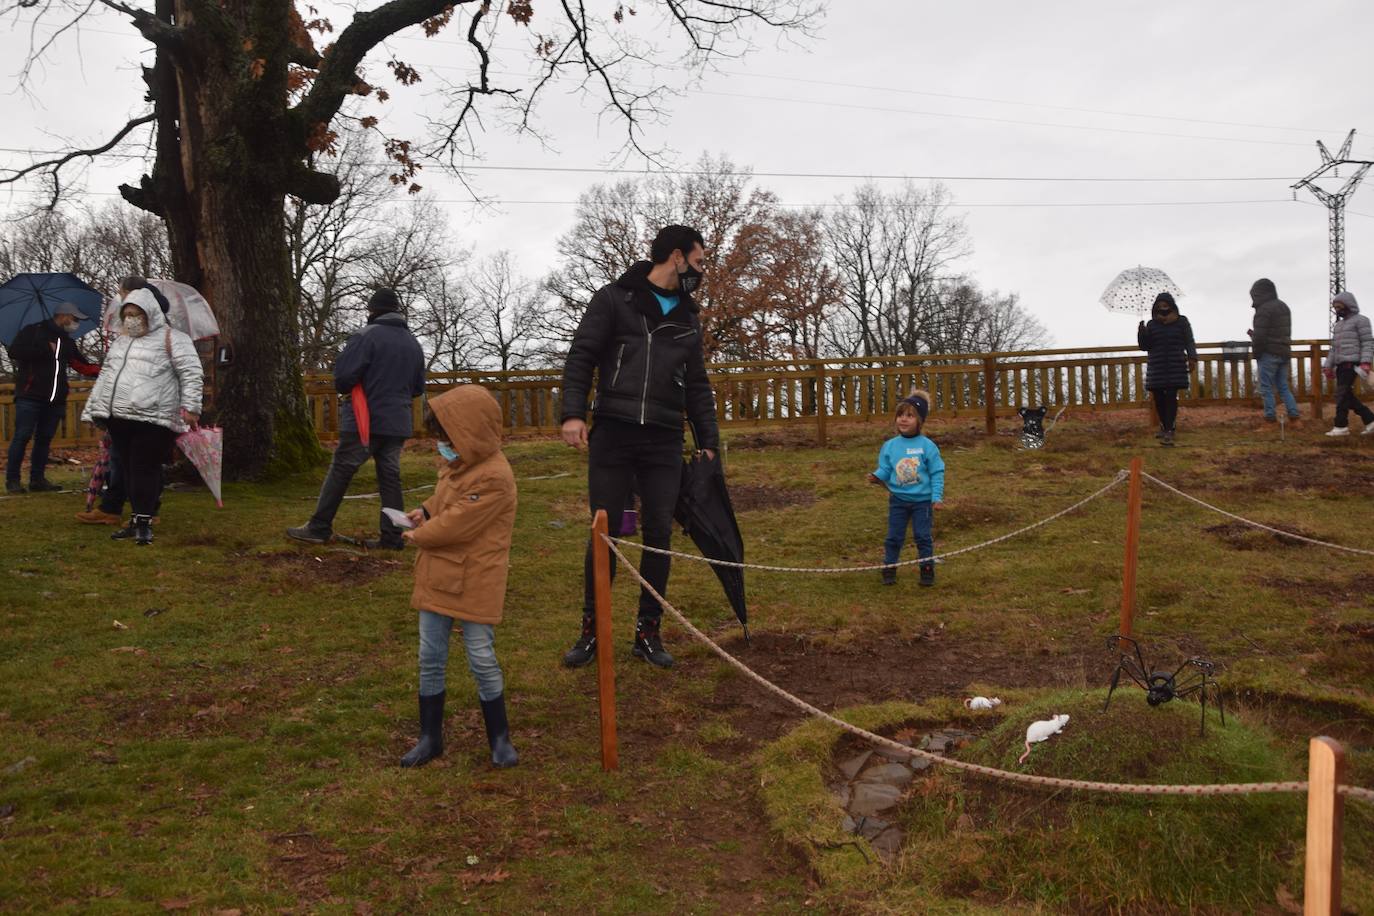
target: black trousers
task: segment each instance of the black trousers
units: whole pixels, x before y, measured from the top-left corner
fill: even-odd
[[[1374,413],[1355,396],[1356,376],[1356,363],[1339,363],[1335,369],[1336,398],[1334,422],[1334,427],[1341,428],[1348,426],[1348,414],[1353,411],[1366,425],[1374,423]]]
[[[332,530],[332,523],[354,475],[370,456],[374,461],[383,508],[404,510],[400,460],[406,438],[398,436],[370,435],[368,445],[363,445],[356,430],[340,431],[340,437],[318,497],[316,509],[309,523],[310,527],[325,532]],[[380,541],[387,546],[402,545],[401,530],[383,513],[379,513]]]
[[[112,442],[112,456],[117,462],[133,514],[151,516],[157,513],[163,484],[162,465],[170,460],[175,443],[176,433],[165,427],[146,422],[112,417],[107,422]]]
[[[1178,389],[1153,389],[1151,393],[1154,399],[1162,430],[1174,431],[1178,410]]]
[[[106,482],[101,493],[98,508],[102,511],[112,515],[122,515],[128,498],[125,483],[125,476],[120,467],[117,455],[111,443]],[[158,465],[159,483],[158,488],[159,496],[151,514],[157,516],[160,510],[160,496],[165,484],[162,465]]]
[[[644,545],[665,548],[670,547],[673,517],[682,475],[684,431],[650,426],[643,426],[612,420],[597,420],[590,432],[588,478],[589,503],[593,515],[602,508],[607,512],[609,532],[614,536],[620,529],[622,512],[637,489],[640,502],[640,525]],[[665,598],[671,563],[668,556],[643,551],[640,564],[640,574]],[[584,614],[594,614],[594,574],[592,545],[589,539],[584,565]],[[638,616],[657,619],[663,613],[660,604],[641,587]],[[615,576],[616,558],[611,556],[611,575]]]

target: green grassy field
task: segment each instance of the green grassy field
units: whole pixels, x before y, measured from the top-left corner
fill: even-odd
[[[933,825],[900,863],[854,880],[824,862],[796,823],[828,812],[802,790],[780,799],[766,785],[781,765],[810,767],[823,782],[837,738],[821,729],[793,748],[799,718],[668,625],[664,636],[679,665],[664,673],[628,657],[635,593],[626,575],[615,584],[621,772],[600,772],[594,670],[563,671],[557,660],[576,633],[586,524],[584,457],[550,440],[509,445],[521,495],[505,623],[497,630],[520,766],[491,771],[474,690],[457,646],[450,667],[446,758],[416,772],[394,766],[415,737],[415,613],[409,608],[411,555],[291,545],[281,531],[308,518],[321,473],[268,485],[226,485],[222,510],[199,488],[168,493],[154,546],[140,549],[71,520],[83,501],[68,493],[0,501],[0,908],[11,911],[592,912],[1006,909],[1166,911],[1182,900],[1221,911],[1279,910],[1301,848],[1301,800],[1266,807],[1275,839],[1249,881],[1253,897],[1217,903],[1211,868],[1147,874],[1118,894],[1101,882],[1065,883],[1050,832],[1084,821],[1082,806],[1042,792],[1003,798],[967,779],[936,786],[959,804],[1059,810],[1055,818],[1024,817],[986,841],[978,886],[957,879],[971,846],[912,803],[911,822]],[[1123,486],[1049,527],[940,565],[935,589],[918,589],[913,569],[885,589],[875,573],[823,576],[750,573],[752,646],[746,647],[708,567],[678,561],[668,595],[681,610],[767,676],[823,709],[948,702],[976,690],[1035,700],[1049,690],[1101,691],[1114,663],[1102,640],[1117,627],[1126,491]],[[1146,485],[1136,630],[1161,665],[1196,653],[1218,660],[1229,709],[1268,768],[1301,770],[1308,735],[1333,734],[1351,745],[1355,781],[1374,786],[1374,561],[1250,531]],[[1286,442],[1239,413],[1185,411],[1177,449],[1159,449],[1138,416],[1067,416],[1042,452],[1018,451],[1011,436],[986,437],[963,419],[931,422],[948,466],[947,507],[936,516],[937,551],[979,542],[1050,514],[1098,488],[1140,453],[1149,472],[1237,513],[1329,541],[1374,548],[1374,439],[1324,440],[1317,429],[1290,431]],[[751,561],[805,567],[880,562],[886,496],[863,479],[887,430],[877,425],[835,429],[829,448],[811,446],[807,432],[732,432],[726,458]],[[1374,810],[1347,805],[1347,903],[1374,908],[1369,875],[1357,864],[1374,859]],[[1076,835],[1065,856],[1128,841],[1147,855],[1162,834],[1130,833],[1131,820],[1154,816],[1143,806],[1110,813],[1111,830]],[[376,500],[346,501],[336,530],[375,530]],[[403,462],[407,488],[433,483],[432,453],[419,442]],[[1228,807],[1230,820],[1190,815],[1180,832],[1216,829],[1219,849],[1247,815]],[[1172,727],[1158,738],[1184,757],[1195,736]],[[77,486],[80,469],[56,467],[50,477]],[[369,465],[352,492],[376,491]],[[979,754],[1000,753],[995,728]],[[999,864],[1018,856],[1033,864],[1018,871]]]

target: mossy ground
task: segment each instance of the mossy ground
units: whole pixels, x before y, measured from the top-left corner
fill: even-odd
[[[622,772],[600,773],[593,670],[565,671],[556,662],[576,631],[586,519],[584,457],[548,440],[510,444],[521,498],[506,619],[497,632],[521,766],[490,771],[473,689],[457,650],[450,665],[447,757],[416,773],[394,767],[413,739],[416,641],[408,556],[293,546],[281,531],[308,518],[323,469],[268,484],[226,484],[222,511],[200,489],[168,493],[154,546],[141,550],[71,521],[79,496],[29,496],[0,503],[0,901],[18,912],[243,909],[532,912],[551,910],[720,912],[870,909],[1094,909],[1042,823],[1116,823],[1148,862],[1172,863],[1173,848],[1147,828],[1163,809],[1130,802],[1102,821],[1105,803],[1040,798],[1041,812],[935,837],[923,867],[871,872],[858,884],[837,883],[813,850],[835,839],[804,774],[793,787],[758,753],[800,720],[667,625],[678,666],[664,673],[628,659],[632,588],[623,576],[615,589]],[[826,709],[915,700],[939,718],[972,688],[1031,698],[1041,689],[1100,689],[1111,667],[1101,640],[1117,627],[1125,493],[1121,488],[1080,512],[1026,536],[940,566],[936,589],[919,589],[909,573],[885,589],[876,576],[749,575],[754,648],[743,648],[715,577],[701,564],[677,563],[669,596],[692,618],[780,683]],[[1372,621],[1369,560],[1214,527],[1225,521],[1147,488],[1142,536],[1137,631],[1161,660],[1199,652],[1218,660],[1239,720],[1210,742],[1252,733],[1273,755],[1251,754],[1256,766],[1298,767],[1308,734],[1328,731],[1351,743],[1354,780],[1374,785],[1374,644],[1347,628]],[[959,418],[931,423],[949,468],[949,505],[935,517],[938,548],[976,543],[1053,512],[1103,484],[1135,454],[1147,454],[1147,470],[1232,510],[1331,540],[1364,543],[1360,521],[1374,516],[1374,442],[1254,433],[1248,417],[1185,411],[1179,447],[1159,450],[1139,417],[1066,417],[1043,452],[1027,453]],[[878,562],[886,498],[864,482],[885,427],[833,428],[829,447],[814,448],[807,432],[731,432],[729,479],[758,500],[740,516],[751,560],[803,566]],[[1296,854],[1288,812],[1257,808],[1282,837],[1252,875],[1237,871],[1226,834],[1181,850],[1193,871],[1160,868],[1121,905],[1160,910],[1215,900],[1222,876],[1243,896],[1217,909],[1272,905]],[[1347,809],[1347,900],[1369,905],[1368,880],[1354,863],[1373,860],[1370,813],[1352,802]],[[1038,748],[1032,765],[1046,768],[1091,734],[1087,707],[1061,742]],[[346,501],[336,527],[347,534],[376,530],[377,502]],[[407,488],[433,483],[432,454],[419,442],[402,463]],[[794,759],[830,760],[835,737],[802,730]],[[963,785],[947,786],[975,812],[989,801]],[[1095,869],[1093,836],[1065,836]],[[778,808],[769,780],[783,786],[796,808]],[[51,477],[75,486],[81,473],[57,467]],[[1182,716],[1178,751],[1197,744]],[[369,465],[352,490],[376,492]],[[1017,854],[1038,872],[997,866]],[[982,848],[981,867],[954,853]],[[974,866],[978,887],[958,882]]]

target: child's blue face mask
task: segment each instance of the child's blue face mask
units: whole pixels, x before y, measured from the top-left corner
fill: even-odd
[[[459,459],[459,454],[446,442],[441,440],[437,442],[437,450],[440,456],[445,460],[450,462]]]

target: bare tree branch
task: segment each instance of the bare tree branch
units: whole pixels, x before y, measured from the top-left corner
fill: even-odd
[[[117,146],[126,136],[139,127],[155,121],[155,115],[150,113],[129,121],[108,141],[103,145],[89,149],[72,150],[56,158],[34,162],[24,168],[16,170],[3,170],[6,174],[0,173],[0,185],[16,183],[31,175],[39,173],[46,173],[52,184],[52,195],[49,203],[44,209],[54,209],[60,200],[62,189],[60,172],[63,167],[75,160],[81,158],[93,159]]]

